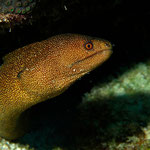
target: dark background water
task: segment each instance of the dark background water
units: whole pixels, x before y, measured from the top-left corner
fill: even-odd
[[[50,0],[52,1],[45,0],[41,0],[38,4],[37,8],[32,12],[33,19],[22,24],[15,26],[11,25],[11,32],[9,32],[9,28],[0,28],[0,38],[1,52],[0,50],[1,57],[11,51],[15,49],[34,42],[43,40],[49,37],[57,34],[66,33],[76,33],[89,35],[107,39],[115,45],[114,49],[114,53],[112,57],[113,61],[118,62],[119,60],[120,64],[125,64],[129,62],[139,61],[144,59],[148,57],[149,51],[145,49],[149,48],[149,20],[150,10],[147,2],[140,2],[125,0],[107,0],[109,1],[101,0],[93,0],[92,2],[88,0],[73,0],[69,1],[65,0]]]

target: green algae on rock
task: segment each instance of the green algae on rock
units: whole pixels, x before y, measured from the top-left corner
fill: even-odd
[[[150,79],[149,73],[150,75],[150,69],[149,65],[148,65],[144,63],[140,63],[140,64],[134,66],[136,67],[132,68],[126,72],[121,76],[117,79],[112,79],[114,80],[110,83],[105,85],[101,88],[100,89],[98,85],[94,87],[90,93],[86,93],[84,99],[89,100],[95,99],[100,97],[109,98],[116,96],[119,96],[127,94],[134,94],[140,92],[142,92],[149,93],[150,85],[149,83]]]
[[[150,132],[149,128],[150,124],[150,68],[149,63],[139,63],[119,77],[114,79],[109,83],[101,84],[94,87],[91,92],[84,94],[83,101],[79,107],[80,114],[78,114],[79,118],[79,124],[80,132],[78,132],[77,137],[79,142],[85,150],[95,150],[102,149],[106,148],[110,150],[138,149],[147,150],[150,146],[150,138],[149,134]]]

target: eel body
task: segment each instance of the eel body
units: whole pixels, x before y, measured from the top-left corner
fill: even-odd
[[[34,43],[18,49],[6,55],[3,59],[4,63],[0,66],[0,136],[7,139],[16,139],[22,136],[25,132],[25,125],[23,116],[23,112],[32,106],[36,104],[58,95],[65,91],[72,83],[82,76],[95,68],[100,65],[109,58],[112,52],[112,46],[108,41],[100,39],[82,35],[74,34],[63,34],[55,36],[43,41]]]

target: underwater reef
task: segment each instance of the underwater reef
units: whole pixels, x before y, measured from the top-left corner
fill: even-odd
[[[96,70],[87,75],[64,93],[56,98],[36,106],[32,110],[33,129],[23,137],[16,141],[8,141],[1,138],[0,149],[11,150],[28,150],[32,149],[37,150],[150,150],[150,106],[149,102],[150,98],[149,93],[150,85],[149,81],[150,63],[146,60],[150,60],[150,36],[149,38],[150,31],[148,18],[150,17],[150,11],[149,6],[146,2],[125,0],[99,0],[101,1],[93,0],[40,0],[40,2],[33,0],[36,4],[34,8],[26,14],[16,14],[19,16],[24,16],[28,19],[16,22],[15,18],[9,22],[0,22],[0,52],[1,58],[16,49],[34,42],[40,41],[54,35],[65,33],[78,33],[107,39],[114,44],[112,57],[106,63]],[[6,7],[4,1],[0,0],[3,12]],[[8,14],[16,16],[15,12],[5,14],[2,12],[1,17]],[[1,65],[4,60],[0,60]]]
[[[22,22],[22,21],[27,19],[27,15],[32,12],[32,11],[36,5],[36,0],[0,0],[0,23],[5,23],[9,22],[7,23],[14,22]]]

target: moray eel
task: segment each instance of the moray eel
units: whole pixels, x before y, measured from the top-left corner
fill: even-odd
[[[25,131],[25,120],[22,115],[25,110],[36,104],[58,95],[65,91],[72,83],[87,73],[95,68],[100,65],[109,58],[112,52],[112,48],[111,43],[105,40],[83,35],[73,34],[63,34],[55,36],[43,41],[34,43],[18,49],[6,55],[3,59],[4,62],[0,68],[0,137],[2,137],[11,140],[16,139],[24,135]]]

